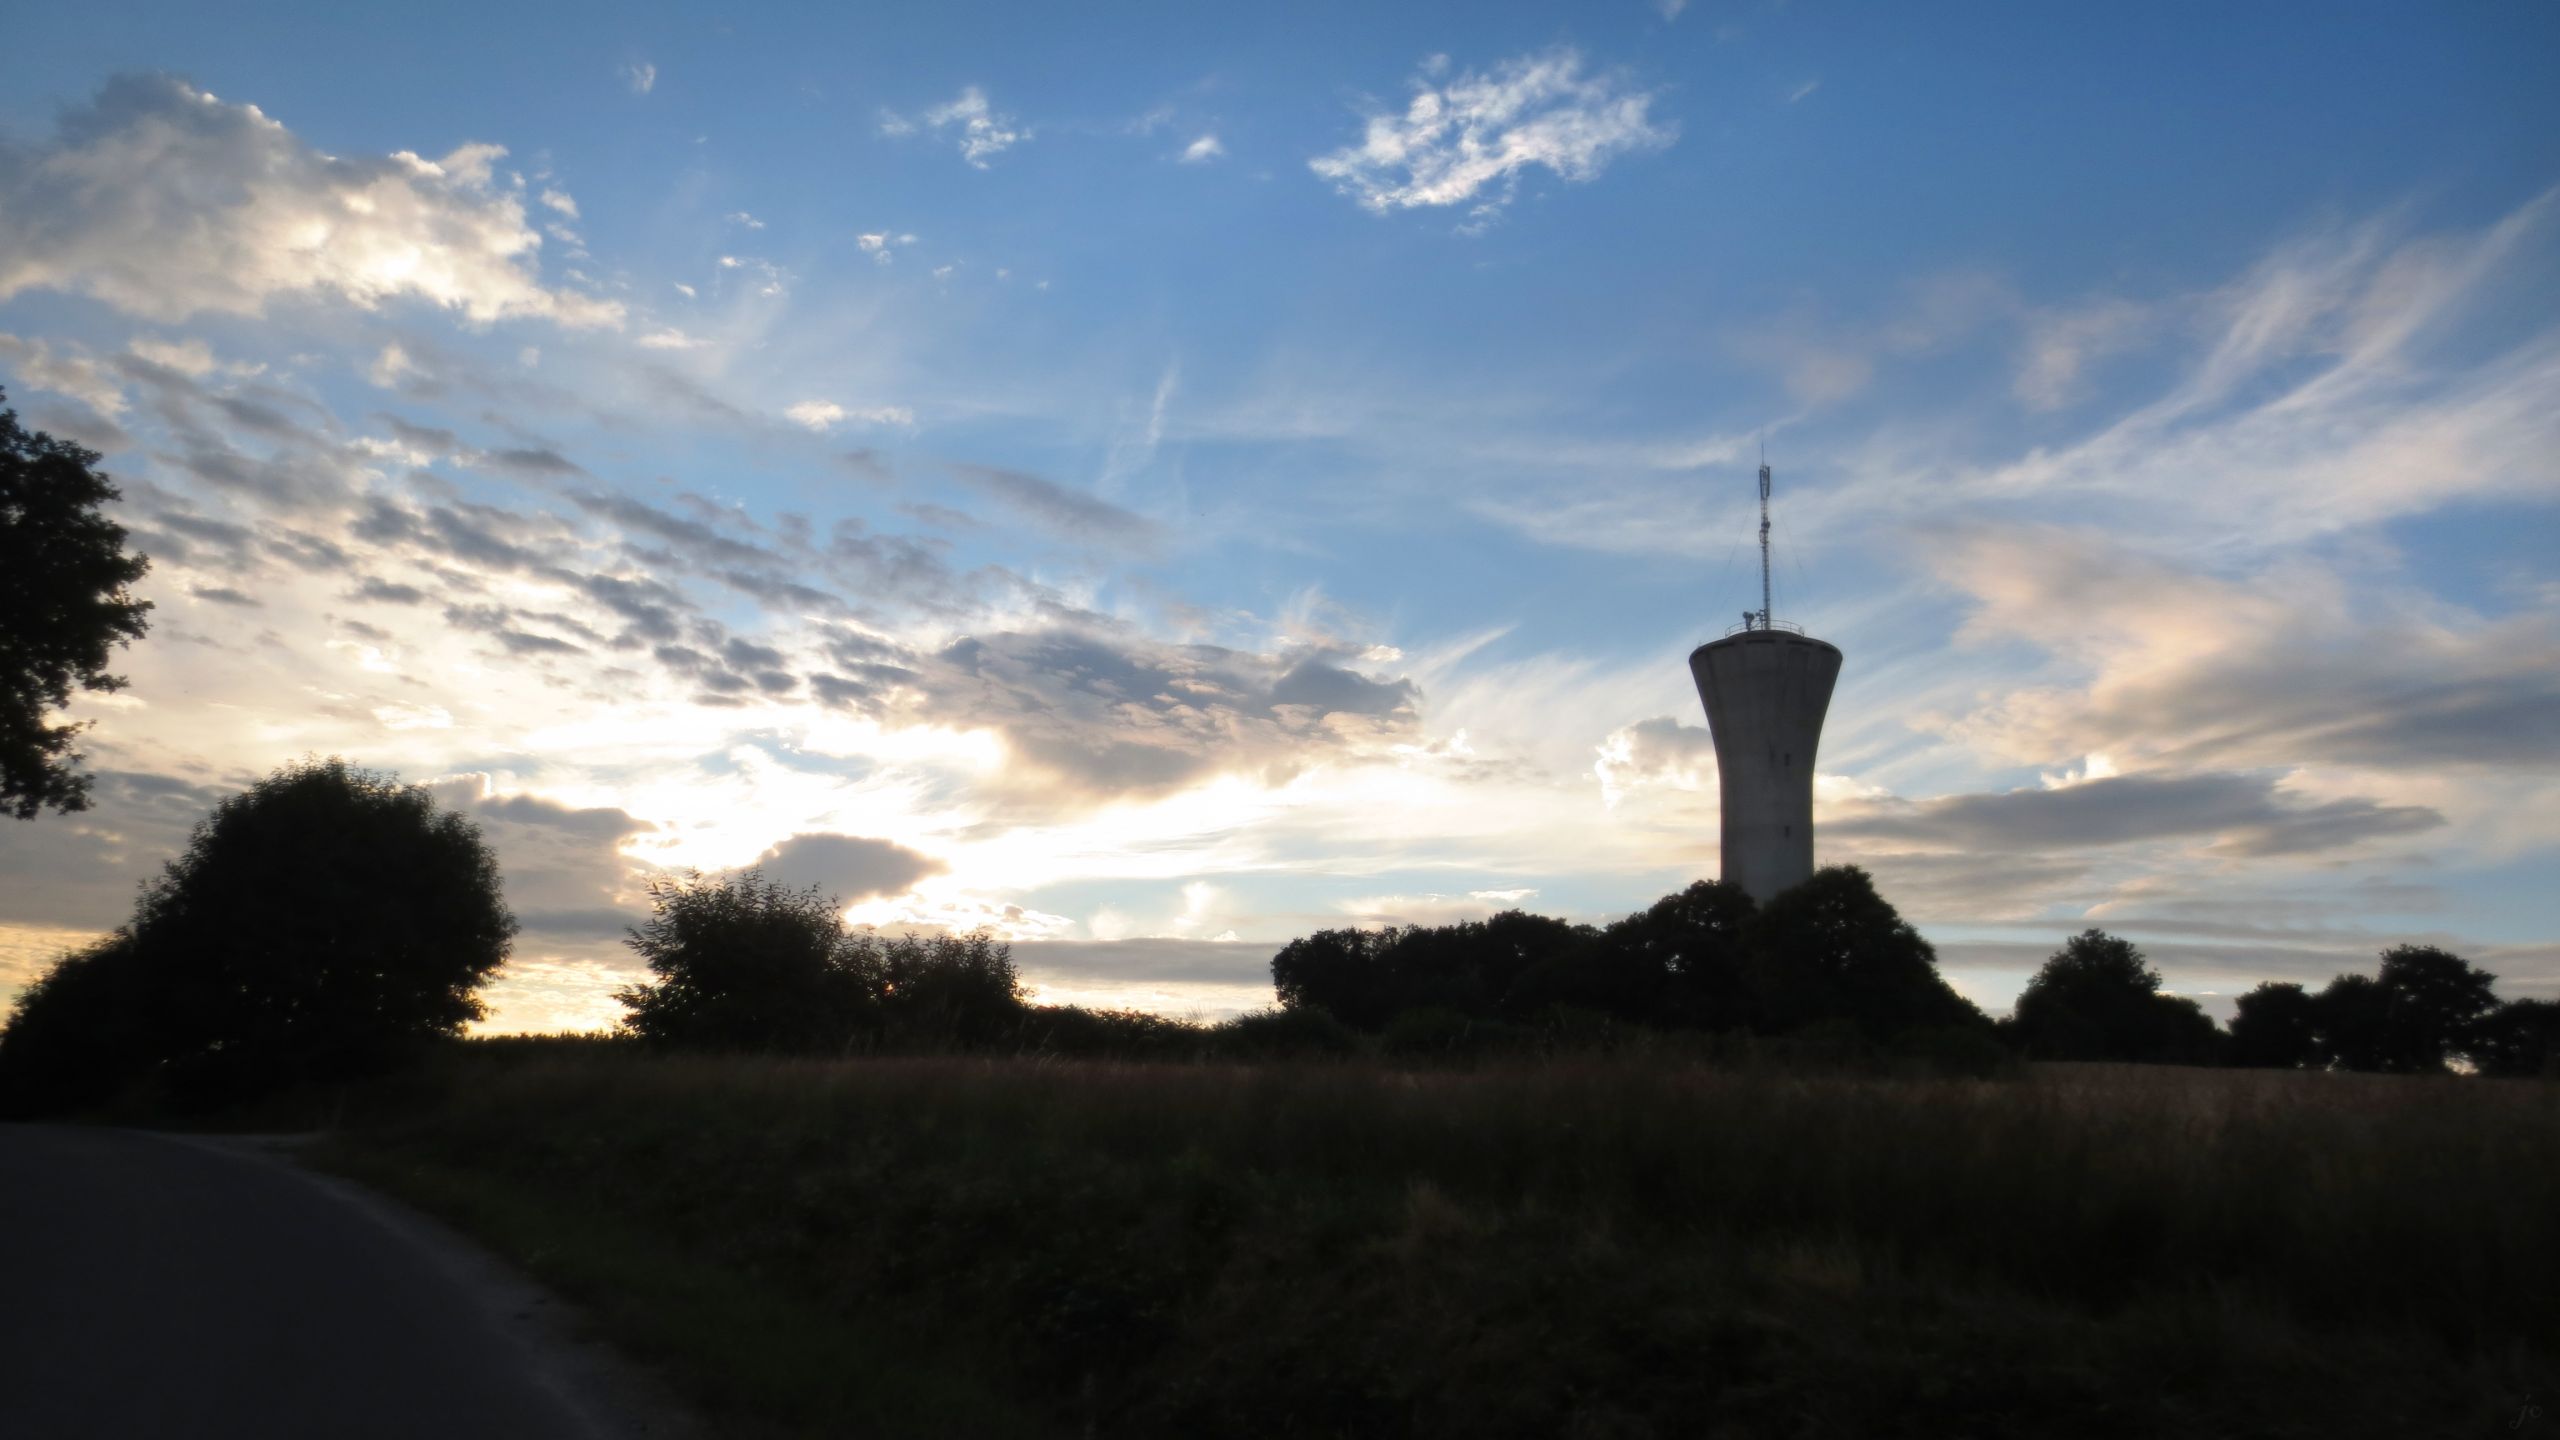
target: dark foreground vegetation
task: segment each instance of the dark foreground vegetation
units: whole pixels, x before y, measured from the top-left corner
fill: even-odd
[[[2522,1077],[2550,1072],[2554,1006],[2499,1002],[2490,975],[2443,951],[2405,946],[2319,992],[2262,986],[2228,1033],[2173,996],[2132,944],[2093,930],[2063,944],[2004,1021],[1988,1020],[1940,979],[1932,950],[1855,869],[1833,869],[1764,907],[1708,881],[1604,928],[1511,914],[1454,926],[1317,933],[1274,957],[1279,1008],[1217,1024],[1029,1004],[1007,948],[987,938],[849,932],[833,899],[743,874],[668,880],[630,943],[649,968],[615,1037],[460,1040],[512,932],[493,861],[470,825],[388,778],[314,760],[220,805],[113,938],[61,962],[20,1000],[0,1038],[0,1113],[331,1130],[324,1161],[449,1216],[584,1303],[613,1337],[684,1385],[727,1434],[1407,1436],[2484,1435],[2560,1395],[2560,1086]]]
[[[2137,1067],[2044,1066],[1996,1080],[1861,1075],[1640,1054],[1456,1068],[1379,1063],[1150,1064],[959,1058],[786,1059],[673,1057],[625,1042],[476,1042],[399,1106],[340,1139],[336,1162],[496,1239],[731,1422],[789,1433],[1500,1436],[2489,1435],[2560,1382],[2560,1089],[2540,1084]]]

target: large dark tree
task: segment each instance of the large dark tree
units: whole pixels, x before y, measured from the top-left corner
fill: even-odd
[[[424,1040],[452,1036],[485,1012],[475,994],[507,956],[517,923],[505,905],[496,860],[470,818],[438,809],[428,791],[332,758],[291,765],[222,803],[196,828],[187,851],[144,891],[131,931],[150,983],[160,1041],[169,1060],[253,1085],[364,1068]]]
[[[120,494],[95,468],[99,455],[80,446],[21,428],[14,412],[0,405],[0,809],[27,820],[47,806],[63,813],[87,808],[90,780],[76,768],[84,757],[71,746],[85,725],[51,720],[77,689],[112,691],[124,682],[105,670],[113,648],[143,636],[149,603],[132,598],[128,588],[147,571],[147,557],[125,554],[126,532],[102,513]]]
[[[329,759],[293,765],[220,803],[195,829],[187,850],[145,889],[132,920],[113,940],[60,962],[25,998],[0,1044],[0,1075],[16,1094],[74,1105],[131,1082],[152,1082],[176,1100],[215,1103],[306,1080],[333,1080],[376,1068],[482,1015],[475,992],[504,959],[516,924],[503,903],[495,860],[468,818],[439,811],[427,791]]]
[[[2317,998],[2319,1028],[2331,1061],[2342,1068],[2399,1073],[2438,1073],[2456,1058],[2468,1058],[2480,1024],[2499,1007],[2492,988],[2496,977],[2435,946],[2400,946],[2384,952],[2377,977],[2340,975]]]
[[[1747,939],[1752,986],[1760,1009],[1762,1028],[1776,1034],[1831,1020],[1852,1021],[1870,1040],[1885,1040],[1910,1031],[1988,1024],[1977,1008],[1953,991],[1937,973],[1935,950],[1878,894],[1864,869],[1849,866],[1825,868],[1771,900],[1750,924]]]
[[[2318,1000],[2298,984],[2266,982],[2238,998],[2230,1027],[2229,1064],[2255,1068],[2318,1068],[2327,1062],[2320,1034]]]
[[[2032,978],[2015,1005],[2014,1038],[2027,1054],[2037,1059],[2163,1063],[2205,1063],[2215,1058],[2217,1031],[2194,1001],[2160,994],[2162,978],[2133,943],[2093,928],[2067,941]]]

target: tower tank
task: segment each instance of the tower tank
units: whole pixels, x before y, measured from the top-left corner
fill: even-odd
[[[1688,664],[1707,715],[1719,766],[1722,876],[1762,903],[1809,878],[1814,866],[1813,784],[1820,734],[1843,658],[1839,648],[1772,619],[1768,559],[1771,471],[1764,462],[1759,471],[1764,604],[1724,637],[1695,648]]]

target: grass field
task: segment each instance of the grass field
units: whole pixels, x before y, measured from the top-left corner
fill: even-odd
[[[1884,1078],[1711,1068],[1668,1061],[1558,1061],[1430,1071],[1359,1063],[1250,1066],[946,1059],[812,1062],[654,1058],[614,1047],[475,1044],[426,1096],[344,1135],[333,1163],[461,1221],[584,1303],[608,1330],[741,1433],[1609,1436],[2490,1435],[2560,1395],[2560,1085],[2150,1068],[2048,1067],[1996,1080]]]

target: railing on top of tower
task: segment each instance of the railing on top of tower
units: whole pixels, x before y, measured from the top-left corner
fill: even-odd
[[[1742,623],[1727,628],[1722,634],[1727,637],[1748,632],[1773,632],[1804,635],[1808,633],[1803,626],[1792,622],[1782,622],[1770,620],[1756,612],[1746,612]]]

